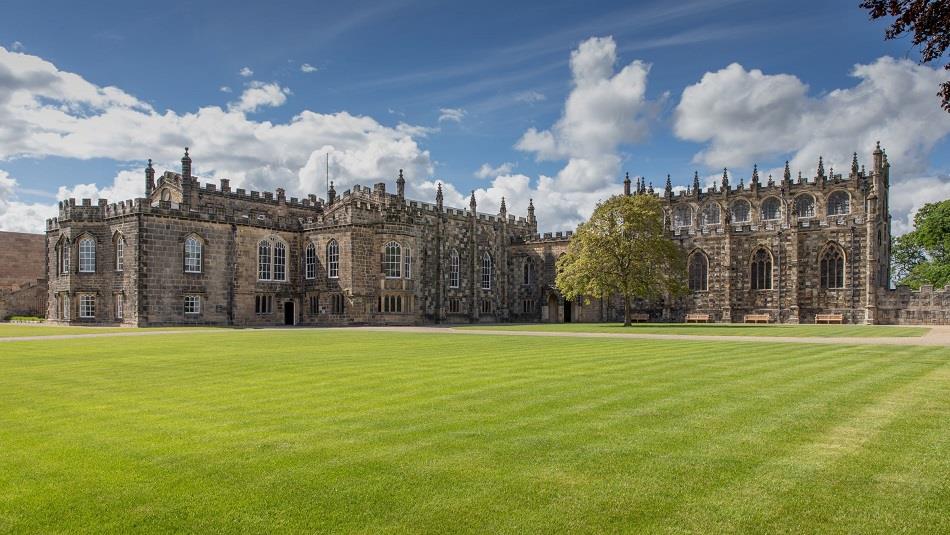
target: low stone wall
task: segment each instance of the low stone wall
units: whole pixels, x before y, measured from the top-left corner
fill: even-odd
[[[916,325],[950,324],[950,285],[940,289],[934,289],[931,285],[926,285],[917,290],[913,290],[905,286],[901,286],[894,290],[889,290],[878,296],[878,322],[883,324]]]
[[[12,315],[19,315],[44,317],[47,305],[47,284],[45,280],[39,280],[34,282],[23,285],[16,289],[8,289],[0,290],[0,320]]]

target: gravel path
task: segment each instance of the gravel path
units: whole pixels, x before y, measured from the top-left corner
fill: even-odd
[[[679,340],[729,342],[807,343],[845,345],[859,345],[863,344],[909,346],[941,346],[950,347],[950,326],[929,326],[931,331],[920,337],[865,338],[831,337],[785,337],[763,336],[729,336],[670,334],[557,332],[474,329],[461,329],[448,326],[409,326],[407,327],[349,327],[311,328],[315,330],[360,330],[373,332],[418,333],[466,335],[515,336],[602,338],[648,339],[653,340]],[[222,331],[208,330],[139,331],[16,337],[0,337],[0,342],[32,341],[41,340],[59,340],[79,338],[95,338],[213,333],[218,333]],[[280,331],[306,329],[302,327],[247,329]]]

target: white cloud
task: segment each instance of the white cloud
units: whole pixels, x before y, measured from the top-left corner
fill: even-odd
[[[115,87],[99,87],[76,74],[62,71],[40,57],[10,52],[0,46],[0,160],[18,157],[108,158],[120,162],[135,162],[138,170],[146,157],[154,158],[157,169],[177,169],[183,146],[191,146],[196,173],[205,179],[232,178],[232,186],[265,191],[284,186],[289,195],[323,194],[325,155],[330,152],[331,174],[340,191],[351,186],[394,177],[398,169],[406,169],[406,177],[421,183],[431,174],[433,166],[429,153],[416,142],[432,129],[402,123],[390,128],[372,118],[343,112],[323,114],[305,110],[283,123],[250,120],[242,110],[281,104],[288,93],[274,83],[251,87],[231,107],[207,106],[192,112],[157,111],[148,104]],[[141,195],[144,184],[142,171],[124,171],[102,183],[77,185],[61,190],[60,196],[108,198],[114,202]],[[9,191],[15,184],[8,178],[0,228],[24,228],[20,218],[9,214],[36,213],[42,205],[21,205]],[[41,218],[33,218],[31,230],[42,231],[41,221],[49,216],[49,205]]]
[[[892,234],[900,235],[913,230],[913,219],[917,211],[925,204],[929,202],[936,202],[946,199],[950,199],[950,176],[930,176],[910,178],[891,182],[889,199],[892,216]],[[894,172],[894,166],[890,170]]]
[[[464,109],[460,108],[440,108],[440,115],[438,119],[439,123],[446,121],[451,121],[459,123],[467,113]]]
[[[224,85],[226,86],[221,86],[219,89],[220,92],[227,93],[232,93],[233,89],[232,91],[231,87]]]
[[[275,82],[269,83],[265,83],[258,81],[250,81],[237,102],[228,103],[229,110],[250,113],[256,112],[260,107],[277,107],[282,105],[286,102],[287,96],[292,93],[288,88],[282,87]]]
[[[510,174],[514,166],[514,164],[510,162],[505,162],[496,167],[493,167],[487,163],[484,163],[473,175],[477,178],[483,179],[490,178],[494,178],[500,175],[505,175]]]
[[[53,217],[57,214],[57,207],[53,204],[31,203],[22,202],[17,199],[18,184],[6,171],[0,170],[0,229],[17,232],[41,232],[45,230],[45,223],[46,219]]]
[[[254,72],[253,70],[248,67],[245,66],[239,71],[239,75],[246,78],[249,77],[253,76]]]
[[[515,96],[515,101],[523,102],[529,104],[534,104],[546,100],[546,96],[540,92],[534,91],[525,91]]]
[[[794,173],[801,168],[806,176],[813,176],[819,155],[824,155],[826,169],[833,167],[838,171],[848,172],[853,152],[857,151],[861,160],[867,161],[876,141],[881,140],[891,164],[892,197],[904,196],[903,200],[891,204],[895,234],[904,232],[912,210],[920,206],[924,200],[944,198],[946,191],[937,177],[917,178],[928,174],[930,155],[936,143],[950,133],[950,115],[941,110],[934,92],[945,76],[940,70],[884,56],[871,63],[855,65],[851,73],[858,81],[853,87],[836,89],[816,97],[808,96],[808,87],[795,76],[785,74],[770,75],[735,63],[715,72],[706,73],[699,82],[686,88],[675,111],[674,132],[683,139],[707,144],[695,157],[695,161],[713,168],[747,166],[760,159],[788,157]],[[944,197],[929,197],[925,190],[932,196],[944,191]]]
[[[11,45],[11,50],[16,51],[23,51],[25,47],[24,46],[22,42],[18,41],[14,41]]]
[[[301,72],[306,73],[310,73],[317,72],[318,68],[313,66],[308,63],[303,63],[300,67]]]

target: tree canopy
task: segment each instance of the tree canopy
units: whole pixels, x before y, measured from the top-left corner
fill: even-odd
[[[664,233],[664,215],[661,201],[653,195],[617,195],[598,204],[589,220],[579,226],[569,245],[567,253],[558,260],[556,286],[567,299],[595,296],[601,297],[618,294],[624,298],[624,325],[630,325],[630,306],[632,298],[661,299],[667,294],[674,296],[685,291],[685,260],[681,250]]]
[[[868,11],[872,20],[887,17],[896,17],[885,33],[885,39],[894,39],[902,37],[906,33],[912,34],[912,44],[921,49],[921,63],[929,63],[942,57],[950,46],[950,3],[946,0],[865,0],[859,5]],[[942,100],[942,107],[950,113],[950,80],[942,84],[938,95]],[[950,62],[943,67],[950,71]]]
[[[906,285],[916,289],[923,285],[928,284],[940,288],[950,283],[950,198],[943,201],[924,205],[916,214],[914,220],[914,230],[896,239],[892,249],[893,277],[897,284]]]

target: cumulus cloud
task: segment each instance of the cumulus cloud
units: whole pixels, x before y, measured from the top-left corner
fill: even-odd
[[[458,123],[462,121],[463,117],[466,115],[466,111],[461,108],[442,108],[439,110],[440,114],[438,120],[439,123],[447,121],[450,121]]]
[[[853,151],[865,160],[879,139],[891,162],[893,200],[891,204],[896,234],[908,230],[906,223],[923,199],[945,199],[947,188],[939,177],[927,176],[931,153],[936,143],[950,133],[950,116],[941,110],[932,89],[944,80],[942,70],[884,56],[871,63],[855,65],[851,73],[857,81],[853,87],[837,89],[815,97],[809,96],[809,87],[796,77],[788,74],[766,74],[756,69],[748,70],[736,63],[717,71],[706,73],[699,82],[686,88],[674,113],[674,132],[679,138],[707,144],[694,158],[696,162],[714,168],[744,166],[763,159],[787,157],[793,170],[802,169],[807,177],[813,175],[819,155],[824,155],[826,167],[848,172]]]
[[[514,166],[514,164],[510,162],[505,162],[495,167],[493,167],[487,163],[484,163],[473,175],[477,178],[483,179],[496,177],[500,175],[505,175],[510,174]]]
[[[287,96],[292,93],[288,88],[282,87],[275,82],[269,83],[265,83],[258,81],[253,81],[248,84],[246,88],[242,93],[238,101],[229,103],[229,110],[250,113],[256,112],[260,107],[277,107],[282,105],[286,102]]]
[[[139,170],[145,157],[154,158],[157,168],[177,169],[183,146],[191,146],[197,174],[208,180],[231,177],[233,186],[261,190],[285,187],[290,195],[302,196],[311,193],[323,194],[326,154],[330,154],[331,174],[339,189],[395,176],[398,169],[405,169],[408,177],[421,181],[431,175],[433,166],[429,153],[420,147],[417,140],[433,130],[403,123],[390,127],[371,118],[342,112],[324,114],[305,110],[284,123],[251,120],[245,113],[266,105],[280,105],[288,93],[277,84],[250,84],[239,100],[227,107],[207,106],[192,112],[156,111],[151,105],[115,87],[100,87],[35,56],[12,52],[0,47],[0,160],[18,157],[108,158],[120,162],[135,162]],[[141,170],[121,172],[102,183],[77,185],[59,191],[59,196],[106,198],[116,201],[141,195],[145,183]],[[8,191],[4,198],[2,228],[30,228],[34,231],[42,230],[42,222],[51,212],[39,213],[35,206],[20,204]],[[24,210],[35,216],[30,222],[8,214],[22,214]],[[9,177],[4,184],[7,190],[16,186]]]
[[[18,41],[14,41],[11,45],[11,50],[16,51],[20,51],[24,50],[24,46],[22,42]]]
[[[0,229],[17,232],[40,232],[44,230],[45,220],[57,215],[57,208],[54,204],[31,203],[22,202],[17,199],[18,182],[5,171],[0,170]]]
[[[246,78],[253,76],[254,72],[253,70],[248,67],[244,66],[239,72],[239,75]]]
[[[317,72],[318,68],[313,66],[308,63],[303,63],[300,67],[301,72],[306,73],[310,73]]]

